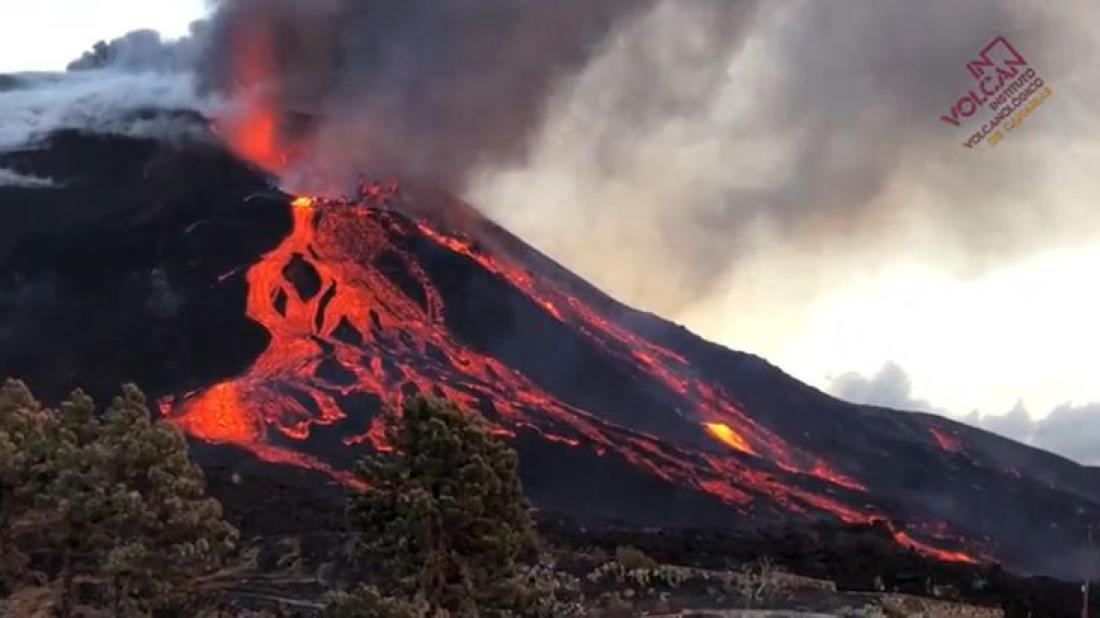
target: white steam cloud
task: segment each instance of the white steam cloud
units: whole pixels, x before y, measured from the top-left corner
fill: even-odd
[[[66,73],[23,73],[0,76],[0,151],[33,146],[54,130],[67,129],[141,137],[171,138],[203,135],[195,124],[170,115],[150,113],[160,111],[188,111],[203,115],[215,114],[225,102],[211,93],[199,94],[194,69],[203,36],[203,22],[196,22],[189,37],[168,42],[152,31],[135,31],[109,43],[100,42],[82,57],[73,62]]]
[[[0,186],[10,186],[28,188],[46,188],[56,186],[52,179],[22,174],[15,171],[0,167]]]

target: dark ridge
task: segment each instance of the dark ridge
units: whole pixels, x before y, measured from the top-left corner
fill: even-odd
[[[427,309],[427,297],[422,287],[409,273],[401,256],[391,251],[387,250],[379,253],[374,259],[374,265],[383,276],[416,302],[423,309]]]
[[[288,297],[284,289],[280,288],[277,292],[274,299],[272,301],[274,309],[281,315],[285,317],[288,299]]]
[[[314,317],[315,330],[320,331],[324,324],[326,311],[329,304],[335,296],[338,287],[333,282],[326,290],[319,301],[315,319]]]
[[[290,228],[289,213],[281,200],[247,198],[270,193],[268,179],[204,142],[178,144],[62,131],[52,135],[38,148],[0,154],[0,166],[35,175],[66,180],[55,189],[32,191],[0,186],[0,206],[5,222],[0,231],[0,372],[25,378],[44,399],[57,400],[79,385],[101,399],[112,396],[123,381],[136,380],[153,395],[185,392],[243,371],[267,344],[268,333],[244,316],[244,279],[217,280],[223,273],[244,268],[280,241]],[[171,303],[160,302],[167,290]]]
[[[361,333],[345,318],[342,317],[333,331],[332,336],[338,340],[348,344],[358,346],[362,344],[363,340]]]
[[[282,273],[285,279],[292,284],[301,300],[306,301],[310,300],[320,292],[322,282],[320,277],[313,265],[305,260],[301,254],[294,253],[291,258],[290,262],[285,265]]]
[[[318,365],[315,373],[318,377],[338,386],[345,386],[353,384],[356,380],[356,374],[350,370],[344,367],[337,361],[331,358],[327,358]]]

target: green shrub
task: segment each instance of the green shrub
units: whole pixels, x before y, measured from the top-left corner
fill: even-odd
[[[0,505],[1,549],[17,558],[6,560],[9,579],[29,575],[9,571],[26,567],[25,554],[49,554],[61,566],[54,587],[58,592],[56,612],[64,617],[73,614],[77,580],[99,591],[89,603],[107,604],[118,615],[186,605],[202,596],[198,581],[221,567],[234,548],[238,532],[223,520],[220,504],[204,495],[205,483],[201,470],[189,459],[184,438],[173,426],[153,418],[136,386],[128,385],[106,410],[98,413],[89,397],[77,390],[56,410],[42,408],[22,382],[8,381],[0,390]]]
[[[508,445],[488,432],[478,417],[465,414],[445,402],[420,398],[409,400],[399,422],[387,428],[387,439],[393,450],[363,459],[357,471],[366,488],[349,496],[349,517],[352,528],[359,533],[359,556],[375,568],[372,582],[380,598],[422,599],[433,608],[461,616],[485,615],[500,611],[521,611],[538,602],[516,565],[520,555],[536,546],[533,521],[518,479],[516,454]]]
[[[431,609],[424,599],[407,600],[384,596],[376,587],[361,585],[351,593],[337,592],[328,593],[325,598],[325,618],[427,618]]]
[[[615,551],[615,559],[628,570],[654,569],[658,566],[658,562],[650,557],[640,550],[630,546],[618,546]]]

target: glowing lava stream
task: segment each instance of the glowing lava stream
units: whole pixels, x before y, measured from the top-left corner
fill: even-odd
[[[964,450],[962,442],[957,436],[950,434],[943,430],[930,426],[929,431],[935,441],[940,449],[946,452],[955,453],[959,453]]]
[[[195,393],[162,401],[162,411],[187,432],[204,440],[240,444],[265,459],[317,468],[348,478],[310,455],[271,443],[271,428],[291,440],[308,440],[312,431],[340,423],[345,445],[366,442],[380,451],[388,448],[382,439],[383,415],[395,413],[410,392],[434,393],[483,414],[497,433],[513,435],[521,429],[534,430],[549,440],[573,446],[586,446],[601,454],[612,452],[663,480],[702,490],[742,509],[761,496],[796,513],[827,511],[845,522],[868,523],[885,518],[865,504],[862,484],[833,470],[820,458],[796,449],[743,413],[718,387],[698,379],[683,356],[647,341],[610,321],[579,300],[533,279],[525,270],[475,249],[472,243],[385,209],[299,197],[292,203],[293,229],[280,245],[259,259],[247,272],[246,315],[266,328],[272,340],[246,373]],[[424,269],[396,240],[423,237],[472,260],[520,290],[559,321],[570,324],[611,354],[656,378],[694,407],[702,433],[715,439],[715,449],[700,451],[615,425],[559,399],[498,360],[454,340],[444,324],[444,303]],[[382,413],[368,419],[350,418],[345,408],[349,398],[366,395],[379,401]],[[841,494],[852,495],[847,503],[830,492],[812,491],[792,482],[797,475],[808,475],[836,486]],[[898,530],[894,537],[905,545],[948,560],[970,560],[965,554],[941,551],[914,540]],[[377,265],[384,262],[391,272],[395,261],[420,294],[398,284]],[[744,460],[753,456],[771,461],[779,468],[773,473],[747,466]],[[309,274],[310,286],[289,275],[292,266]]]

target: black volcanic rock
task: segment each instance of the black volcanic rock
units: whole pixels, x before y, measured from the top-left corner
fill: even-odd
[[[0,207],[5,223],[0,230],[0,371],[27,379],[43,397],[57,399],[78,385],[101,397],[114,393],[122,381],[135,380],[152,392],[189,390],[242,370],[266,346],[267,333],[245,317],[243,269],[287,232],[289,220],[282,200],[271,192],[269,181],[216,147],[202,144],[174,145],[155,141],[59,132],[38,147],[0,154],[0,166],[55,180],[56,187],[31,189],[0,186]]]
[[[52,188],[0,188],[0,373],[24,378],[46,399],[55,400],[77,385],[108,397],[122,381],[137,380],[153,398],[185,396],[225,380],[241,379],[248,388],[266,388],[293,403],[291,419],[266,420],[266,445],[309,458],[296,463],[345,469],[372,444],[365,438],[387,405],[379,394],[354,387],[363,371],[392,381],[414,368],[469,397],[471,405],[514,437],[528,494],[538,507],[588,522],[739,529],[786,520],[832,519],[847,511],[892,520],[921,542],[944,549],[965,548],[1022,570],[1071,575],[1083,567],[1085,526],[1100,519],[1100,482],[1095,470],[939,417],[846,404],[797,381],[762,359],[706,342],[683,328],[617,303],[466,206],[423,189],[394,200],[394,209],[340,204],[320,205],[306,219],[325,228],[330,247],[302,247],[275,270],[283,281],[270,299],[271,315],[289,319],[294,308],[310,307],[308,344],[317,356],[291,381],[257,385],[249,369],[272,340],[271,331],[247,316],[246,272],[283,243],[293,227],[287,197],[273,190],[269,179],[209,141],[171,142],[61,132],[34,148],[0,154],[0,167],[56,181]],[[274,476],[288,479],[285,491],[255,496],[229,479],[271,471],[235,445],[197,445],[195,453],[214,474],[218,497],[247,496],[236,516],[263,529],[282,530],[267,517],[278,502],[326,503],[333,499],[330,476],[281,463]],[[760,430],[754,447],[795,452],[786,468],[772,456],[738,452],[706,432],[698,408],[706,387],[712,398],[740,411]],[[374,274],[387,283],[395,306],[346,307],[348,290],[316,265],[325,257],[360,264],[358,285]],[[394,314],[435,310],[446,339],[413,332],[419,318],[395,325]],[[522,382],[538,393],[526,402],[501,400],[493,381]],[[475,383],[460,374],[461,362],[476,364],[478,354],[497,361]],[[552,308],[523,287],[536,284],[556,291]],[[332,401],[344,415],[328,419],[318,401]],[[319,495],[293,498],[293,486],[312,486]],[[324,508],[302,515],[302,522],[325,521]],[[743,493],[745,502],[733,505],[723,492]],[[677,371],[671,381],[656,378],[668,366]],[[682,361],[652,361],[665,353]],[[464,242],[451,247],[437,235]]]

